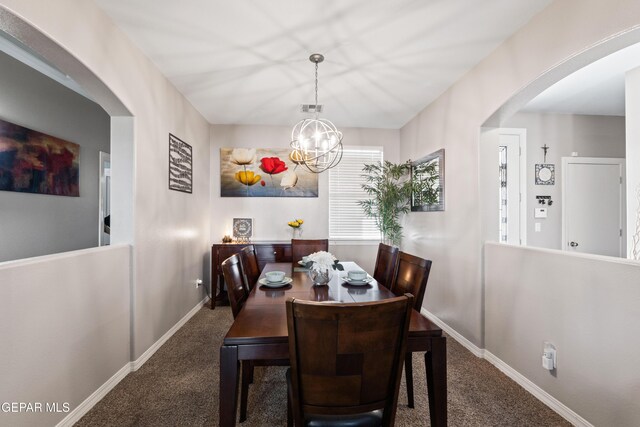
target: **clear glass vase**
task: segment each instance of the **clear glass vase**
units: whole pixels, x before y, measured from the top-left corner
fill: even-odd
[[[320,286],[327,285],[330,281],[332,277],[332,269],[327,267],[314,265],[309,271],[309,275],[312,281],[314,286]]]

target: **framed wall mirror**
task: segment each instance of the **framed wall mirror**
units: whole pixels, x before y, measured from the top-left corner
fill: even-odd
[[[441,149],[411,163],[411,177],[412,183],[411,212],[421,212],[444,211],[444,189],[445,181],[444,177],[445,167],[445,150]]]

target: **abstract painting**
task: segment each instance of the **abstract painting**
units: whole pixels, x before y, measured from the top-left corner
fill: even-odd
[[[318,175],[311,172],[291,155],[291,149],[235,148],[221,148],[220,153],[221,185],[221,197],[318,197]]]
[[[192,146],[173,135],[169,133],[169,189],[188,193],[192,193]]]
[[[0,190],[66,196],[79,197],[79,145],[5,121],[0,120]]]

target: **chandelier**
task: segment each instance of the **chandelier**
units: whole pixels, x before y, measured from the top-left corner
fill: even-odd
[[[330,120],[319,118],[318,89],[318,64],[324,60],[324,56],[320,54],[312,54],[309,58],[310,62],[315,63],[315,117],[303,119],[294,126],[291,137],[291,146],[293,150],[289,156],[295,163],[304,164],[312,173],[320,173],[337,165],[341,161],[343,149],[342,142],[342,134]]]

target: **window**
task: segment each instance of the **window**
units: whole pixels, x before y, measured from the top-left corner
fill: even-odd
[[[362,175],[363,165],[383,161],[383,147],[344,147],[342,161],[335,167],[329,170],[329,238],[340,240],[380,240],[380,232],[373,218],[365,217],[362,209],[357,201],[372,198],[360,187],[365,181]]]

